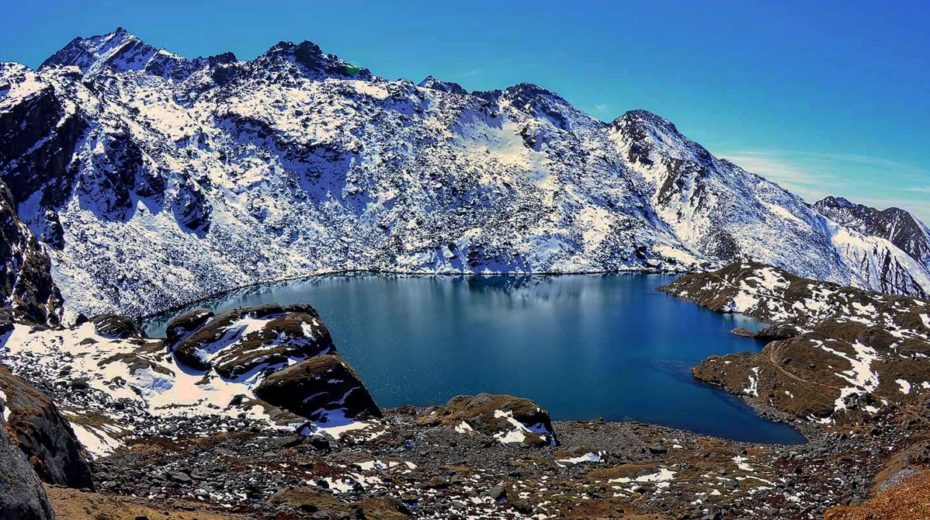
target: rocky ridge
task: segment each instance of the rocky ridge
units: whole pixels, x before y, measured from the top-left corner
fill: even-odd
[[[488,92],[467,92],[460,86],[428,77],[418,86],[407,80],[389,81],[327,53],[314,44],[281,42],[250,62],[228,54],[191,60],[163,51],[120,29],[106,35],[75,39],[35,71],[16,64],[0,64],[0,178],[8,184],[17,213],[48,250],[68,315],[111,313],[146,315],[250,283],[338,270],[382,270],[443,273],[692,270],[746,258],[786,267],[801,275],[893,293],[926,295],[930,271],[889,241],[841,225],[774,184],[714,156],[681,134],[671,122],[645,111],[631,111],[608,125],[583,113],[553,92],[528,83]]]
[[[930,266],[930,231],[925,224],[908,212],[894,207],[881,210],[852,202],[844,198],[830,196],[813,204],[818,211],[844,226],[854,229],[864,234],[883,238],[891,242],[923,265]]]

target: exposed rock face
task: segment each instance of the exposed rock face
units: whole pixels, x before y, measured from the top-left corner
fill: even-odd
[[[0,296],[3,306],[10,307],[20,312],[28,318],[40,323],[56,324],[60,320],[62,300],[57,287],[52,279],[50,260],[44,248],[38,242],[29,229],[17,216],[10,193],[5,185],[0,181]]]
[[[493,438],[504,444],[521,444],[529,446],[553,446],[558,443],[548,413],[530,400],[512,396],[488,394],[483,393],[475,396],[457,396],[443,406],[436,409],[434,414],[428,417],[427,421],[436,420],[463,433],[474,431]]]
[[[844,198],[830,196],[813,204],[816,209],[836,222],[867,235],[879,237],[889,241],[923,265],[930,268],[930,230],[919,220],[907,211],[897,208],[881,210],[852,202]]]
[[[125,339],[133,337],[141,337],[142,333],[137,323],[131,317],[109,314],[105,314],[96,316],[90,320],[93,324],[97,333],[102,336],[118,339]]]
[[[745,313],[777,324],[758,333],[759,338],[774,339],[759,353],[745,353],[711,357],[693,369],[694,376],[763,405],[770,406],[804,420],[826,423],[846,423],[870,418],[889,406],[905,406],[918,403],[930,395],[930,302],[909,297],[883,295],[862,290],[799,278],[773,267],[747,263],[737,263],[712,273],[687,275],[662,290],[693,301],[713,310]]]
[[[0,418],[0,520],[39,520],[54,519],[55,515],[50,507],[42,484],[27,461],[23,453],[11,440],[7,434],[4,420]]]
[[[7,421],[7,431],[12,434],[16,444],[23,451],[41,479],[49,483],[78,488],[93,488],[91,472],[83,451],[71,427],[48,396],[14,375],[6,367],[0,366],[0,392]]]
[[[270,305],[261,307],[234,310],[212,318],[207,321],[201,316],[182,316],[177,323],[169,324],[169,328],[186,327],[203,320],[203,325],[173,346],[173,351],[179,360],[192,367],[202,370],[213,369],[223,377],[234,378],[259,370],[272,370],[296,361],[335,351],[331,337],[316,311],[308,305],[294,305],[284,306]]]
[[[318,356],[275,372],[267,376],[255,389],[256,396],[273,405],[280,407],[324,425],[340,420],[344,417],[349,419],[377,417],[381,416],[380,410],[353,369],[337,356],[333,355]]]
[[[313,43],[279,43],[252,61],[237,61],[233,55],[187,59],[157,48],[120,29],[110,34],[74,40],[35,71],[13,64],[0,65],[0,178],[8,183],[19,215],[50,250],[69,312],[147,315],[245,284],[338,269],[368,269],[427,272],[575,272],[664,269],[688,270],[748,257],[813,277],[895,293],[924,294],[930,286],[930,271],[891,243],[838,225],[778,186],[715,157],[661,117],[640,110],[627,113],[608,125],[580,111],[555,93],[525,82],[502,90],[469,93],[457,85],[428,77],[419,87],[407,80],[387,81],[324,52]],[[101,246],[121,251],[120,255],[100,256]]]
[[[170,349],[180,341],[187,338],[190,334],[200,328],[216,315],[208,309],[199,309],[193,309],[173,319],[166,327],[166,343]]]

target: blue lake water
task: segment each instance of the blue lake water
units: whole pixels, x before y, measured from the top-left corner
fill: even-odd
[[[662,275],[618,275],[454,277],[351,275],[308,279],[241,290],[199,304],[219,311],[267,303],[310,303],[319,311],[341,355],[354,366],[381,407],[443,403],[454,395],[484,392],[513,394],[531,399],[550,411],[554,419],[637,420],[739,440],[781,443],[803,442],[803,436],[789,426],[764,420],[737,398],[691,379],[690,367],[713,354],[760,350],[762,343],[730,334],[732,327],[757,328],[762,325],[751,318],[714,313],[656,291],[675,277]],[[149,321],[148,333],[163,336],[166,318]]]

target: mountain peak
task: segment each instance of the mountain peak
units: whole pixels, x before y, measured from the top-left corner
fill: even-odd
[[[451,93],[458,94],[467,94],[467,91],[457,83],[444,81],[438,79],[431,75],[429,75],[418,84],[419,87]]]
[[[255,60],[272,66],[276,63],[287,62],[292,63],[302,68],[304,73],[312,76],[317,75],[335,76],[362,79],[372,79],[372,74],[366,69],[358,67],[332,54],[324,53],[320,47],[313,42],[306,40],[299,43],[295,43],[291,41],[280,41]]]
[[[105,34],[92,36],[84,38],[80,37],[71,40],[67,45],[47,59],[41,64],[40,69],[55,66],[76,66],[86,73],[102,60],[112,56],[128,45],[134,47],[140,47],[148,51],[155,52],[155,48],[143,42],[123,27],[117,27],[114,31]]]
[[[843,197],[839,196],[827,196],[814,204],[815,207],[822,208],[853,208],[859,206],[865,207],[864,206],[854,203]]]
[[[642,109],[635,109],[626,112],[622,115],[614,120],[611,125],[617,128],[630,125],[639,126],[647,126],[661,133],[677,137],[684,137],[673,123],[665,118],[649,111]]]

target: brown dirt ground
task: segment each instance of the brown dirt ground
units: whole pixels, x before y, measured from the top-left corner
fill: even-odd
[[[909,478],[897,485],[861,504],[856,506],[841,506],[830,509],[825,513],[824,520],[925,520],[930,518],[930,471],[924,471]]]
[[[135,520],[142,517],[152,520],[245,520],[242,516],[198,510],[196,504],[189,504],[190,509],[178,509],[165,506],[156,508],[139,503],[128,497],[121,497],[54,486],[45,486],[48,498],[58,520]]]

